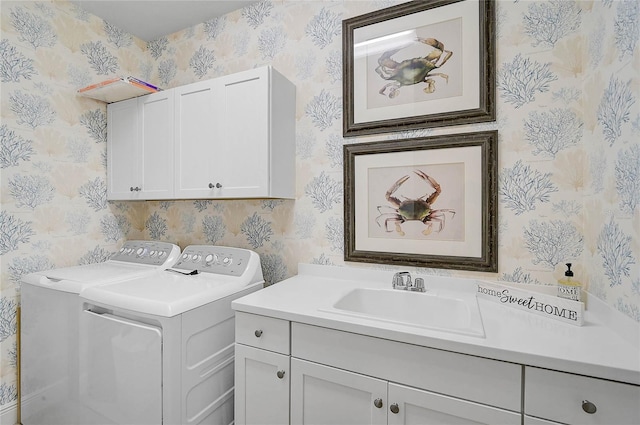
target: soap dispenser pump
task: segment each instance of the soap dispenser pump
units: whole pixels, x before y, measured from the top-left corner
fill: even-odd
[[[571,269],[572,263],[566,263],[567,269],[565,272],[564,277],[558,281],[558,296],[562,298],[569,299],[575,301],[580,301],[581,297],[581,285],[579,281],[573,279],[574,274]]]

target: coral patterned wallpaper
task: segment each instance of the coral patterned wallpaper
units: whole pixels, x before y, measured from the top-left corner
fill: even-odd
[[[322,1],[268,0],[148,43],[144,42],[65,1],[1,1],[1,27],[0,220],[0,402],[4,420],[16,412],[16,309],[20,301],[20,278],[23,274],[55,267],[103,261],[126,239],[155,239],[176,242],[182,247],[194,243],[230,245],[253,249],[260,254],[266,280],[272,284],[297,273],[298,262],[343,266],[342,144],[491,129],[499,130],[499,274],[490,274],[421,269],[422,273],[473,276],[535,284],[554,284],[562,274],[565,262],[573,262],[576,275],[590,292],[635,321],[640,321],[640,173],[639,4],[636,0],[552,1],[497,1],[497,121],[493,123],[342,139],[341,20],[397,4],[393,1]],[[166,89],[267,64],[273,65],[297,86],[296,146],[297,200],[114,202],[106,201],[106,104],[75,95],[78,88],[116,76],[129,74]]]

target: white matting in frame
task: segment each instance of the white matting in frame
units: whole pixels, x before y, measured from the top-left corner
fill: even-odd
[[[478,72],[472,72],[480,68],[480,54],[477,37],[479,30],[478,1],[467,1],[440,7],[355,29],[354,34],[353,82],[354,92],[354,123],[361,123],[472,109],[480,107]],[[426,93],[422,84],[409,85],[398,88],[392,98],[387,92],[379,93],[388,81],[380,77],[375,70],[378,59],[387,52],[400,49],[392,58],[400,63],[402,55],[408,58],[423,56],[426,45],[414,41],[419,37],[435,39],[443,43],[446,50],[452,52],[451,58],[437,70],[448,77],[432,76],[433,92]]]
[[[356,251],[367,251],[409,254],[478,257],[482,256],[482,150],[480,146],[460,147],[374,154],[357,156],[354,165],[355,247]],[[439,219],[426,224],[419,220],[405,221],[397,226],[393,216],[394,203],[388,201],[386,194],[398,180],[406,176],[410,177],[391,195],[402,201],[429,197],[436,189],[415,171],[420,171],[435,180],[441,188],[441,192],[431,206],[432,210],[440,210]]]

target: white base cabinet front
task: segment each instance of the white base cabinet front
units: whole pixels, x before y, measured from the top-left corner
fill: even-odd
[[[290,358],[289,356],[236,343],[235,354],[235,424],[258,425],[289,425]]]
[[[527,366],[525,370],[525,396],[524,411],[527,415],[573,425],[623,425],[640,424],[640,386],[573,374]]]
[[[378,425],[387,425],[387,413],[384,405],[387,392],[387,382],[382,380],[293,358],[291,358],[291,423],[295,424]]]
[[[388,412],[388,425],[467,425],[480,424],[493,425],[497,424],[504,425],[521,425],[521,414],[434,393],[391,383],[389,383],[388,392],[389,407]]]
[[[363,375],[298,359],[291,358],[291,423],[304,425],[319,424],[350,425],[475,425],[479,424],[494,425],[521,425],[521,414],[405,386]]]

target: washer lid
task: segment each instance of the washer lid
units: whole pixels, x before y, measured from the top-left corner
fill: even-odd
[[[113,283],[126,279],[142,277],[146,274],[153,273],[157,268],[153,266],[131,263],[112,261],[105,261],[107,262],[61,268],[38,272],[28,274],[22,278],[22,282],[38,286],[66,292],[79,293],[83,288],[93,285]]]
[[[22,276],[21,281],[25,283],[54,290],[78,294],[85,286],[111,283],[120,281],[124,279],[140,277],[152,272],[157,269],[164,269],[173,265],[180,255],[180,248],[176,245],[168,242],[131,240],[125,242],[118,252],[112,255],[110,259],[103,262],[59,268],[32,273]]]
[[[234,277],[222,276],[209,273],[204,273],[192,275],[182,275],[166,271],[155,271],[153,274],[140,278],[102,286],[96,286],[88,287],[79,294],[84,300],[104,306],[124,309],[136,312],[165,317],[171,317],[223,298],[245,289],[253,284],[263,284],[254,282],[249,283],[244,280]]]

